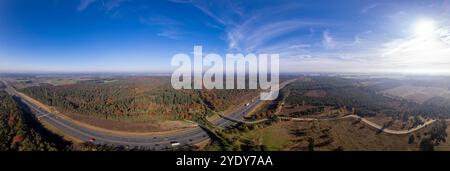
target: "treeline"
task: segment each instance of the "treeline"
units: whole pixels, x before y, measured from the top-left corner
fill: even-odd
[[[377,88],[363,86],[356,81],[351,79],[332,77],[312,77],[312,81],[296,82],[287,87],[290,92],[290,96],[286,99],[286,103],[291,105],[302,104],[317,106],[331,106],[339,108],[344,107],[360,116],[373,116],[381,113],[397,117],[406,116],[412,116],[419,115],[426,118],[435,117],[448,117],[450,113],[450,103],[442,102],[442,99],[434,99],[423,104],[419,104],[414,102],[410,102],[404,99],[387,97],[381,94],[377,93]],[[312,90],[317,91],[323,91],[326,95],[322,97],[315,97],[305,96],[305,93]],[[442,103],[440,106],[438,102]]]
[[[363,116],[372,116],[378,113],[393,113],[404,103],[408,103],[405,101],[398,101],[378,94],[373,90],[364,87],[358,86],[353,80],[333,77],[313,77],[312,81],[304,82],[295,82],[288,87],[291,93],[289,97],[286,100],[287,104],[293,105],[298,104],[306,104],[316,106],[333,106],[338,108],[345,107],[349,109],[355,109],[356,114]],[[313,97],[305,96],[306,92],[315,90],[324,91],[326,95],[322,97]]]
[[[321,106],[322,107],[316,107],[308,109],[302,111],[298,111],[290,113],[289,115],[292,117],[298,117],[310,115],[318,113],[321,113],[325,111],[325,107]]]
[[[214,90],[208,91],[186,90],[176,90],[171,87],[169,77],[132,77],[105,84],[93,82],[84,82],[70,85],[54,86],[46,84],[38,86],[21,89],[22,92],[42,102],[47,105],[55,107],[60,111],[70,114],[76,114],[94,116],[100,118],[115,120],[121,120],[142,121],[158,119],[171,120],[192,119],[199,115],[211,114],[210,110],[222,110],[243,100],[245,100],[241,98],[246,92],[239,90]]]
[[[18,105],[11,96],[4,91],[0,89],[0,151],[52,151],[57,150],[55,145],[51,143],[45,141],[43,137],[37,132],[33,129],[29,127],[26,123],[24,114]]]
[[[430,130],[423,135],[426,137],[422,138],[422,139],[419,144],[419,149],[422,151],[434,151],[436,146],[439,146],[442,142],[446,142],[447,136],[447,122],[444,120],[438,120],[438,121],[434,123]],[[415,141],[413,140],[415,139],[410,137],[410,141]]]
[[[215,111],[221,111],[225,110],[229,107],[234,105],[238,105],[246,101],[249,101],[249,98],[253,97],[258,95],[257,90],[239,89],[223,89],[219,90],[216,89],[212,90],[198,90],[200,97],[207,106],[211,109]],[[244,96],[249,95],[248,98]]]

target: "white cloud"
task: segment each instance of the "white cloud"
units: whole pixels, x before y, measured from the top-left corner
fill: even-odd
[[[296,49],[310,48],[312,46],[309,44],[297,44],[289,46],[289,48]]]
[[[356,44],[360,44],[362,41],[362,40],[359,35],[355,35],[354,42],[352,43]]]
[[[164,37],[171,39],[177,40],[181,38],[181,34],[177,31],[173,29],[165,29],[163,30],[159,33],[156,35]]]
[[[270,22],[262,24],[261,25],[250,20],[250,22],[247,22],[238,27],[231,29],[228,33],[228,40],[230,49],[238,49],[246,51],[251,51],[255,50],[259,48],[269,41],[273,39],[291,32],[298,30],[302,28],[309,28],[310,26],[317,25],[317,23],[301,21],[299,20],[289,20]]]
[[[102,7],[106,12],[108,12],[112,10],[120,7],[122,3],[130,0],[100,0]],[[77,11],[83,11],[96,2],[98,1],[96,0],[80,0],[80,2],[78,6],[77,7]],[[114,14],[117,15],[117,13]]]
[[[320,22],[292,17],[286,17],[286,13],[295,10],[299,10],[299,6],[290,4],[286,6],[272,6],[266,9],[253,9],[249,11],[242,10],[234,1],[221,1],[221,5],[213,6],[207,1],[170,0],[173,2],[191,4],[222,26],[225,33],[227,43],[230,51],[239,51],[243,53],[253,52],[258,53],[280,53],[282,70],[287,71],[350,72],[371,72],[418,70],[426,71],[431,69],[438,70],[450,70],[450,29],[440,31],[438,38],[428,41],[420,41],[407,38],[392,40],[387,34],[383,36],[375,35],[376,31],[371,30],[348,36],[348,33],[340,31],[335,35],[329,30],[324,31],[319,35],[325,25]],[[387,14],[392,20],[401,21],[408,17],[404,11],[400,11],[392,15]],[[375,3],[361,9],[359,13],[368,13],[379,6]],[[295,32],[309,32],[310,34],[296,39]],[[292,38],[286,35],[293,35]],[[330,23],[326,23],[328,28]]]
[[[436,31],[438,32],[436,34],[440,41],[441,41],[449,45],[450,45],[450,26],[448,27],[444,27]]]
[[[116,8],[120,7],[123,2],[127,1],[129,0],[107,0],[109,1],[104,2],[106,1],[102,1],[103,3],[103,7],[107,10],[105,11],[110,11]]]
[[[397,39],[384,44],[384,47],[381,51],[382,54],[380,60],[382,63],[386,64],[386,68],[393,70],[412,72],[445,72],[450,73],[450,44],[448,41],[449,33],[450,29],[446,28],[441,28],[431,37],[413,37],[401,39]]]
[[[140,17],[139,21],[140,21],[141,24],[152,26],[156,26],[160,27],[160,32],[156,35],[172,39],[177,40],[181,38],[182,34],[179,28],[184,24],[176,20],[163,16],[155,16],[157,17],[152,17],[148,18]]]
[[[285,4],[278,6],[272,6],[268,8],[261,7],[261,8],[249,10],[242,7],[239,1],[221,1],[213,3],[201,0],[197,1],[183,0],[168,0],[175,3],[184,3],[193,5],[223,27],[228,45],[229,50],[250,51],[256,50],[271,40],[278,37],[300,29],[307,26],[315,26],[317,23],[301,20],[294,18],[277,18],[277,15],[283,16],[287,12],[299,9],[299,5],[295,3]]]
[[[361,39],[357,34],[353,43],[349,42],[341,42],[336,45],[334,49],[329,49],[325,51],[306,48],[302,48],[298,50],[289,52],[283,48],[275,49],[286,53],[282,53],[287,56],[280,61],[284,71],[291,72],[301,71],[314,72],[388,72],[405,73],[450,74],[450,27],[445,27],[438,30],[435,36],[426,39],[422,38],[412,37],[390,40],[384,43],[369,39],[365,39],[359,43],[354,43]],[[335,41],[329,32],[324,32],[323,44],[322,46]]]
[[[332,36],[329,32],[330,31],[324,31],[323,34],[323,38],[322,43],[324,47],[328,49],[332,49],[336,47],[336,42],[335,42],[333,37]]]
[[[79,11],[83,11],[96,1],[97,0],[80,0],[80,4],[77,6],[77,10]]]
[[[182,25],[182,23],[178,21],[168,17],[162,16],[156,16],[154,17],[140,17],[139,20],[141,24],[148,25],[168,26],[178,26]]]
[[[224,28],[220,26],[214,24],[208,23],[204,24],[208,27],[220,30],[223,30]]]
[[[378,6],[378,4],[373,4],[369,5],[363,8],[363,10],[362,8],[360,12],[362,13],[366,13],[370,12],[370,11]]]
[[[189,4],[192,5],[197,8],[205,14],[213,19],[218,23],[224,26],[236,25],[239,19],[243,17],[244,13],[237,3],[239,3],[237,1],[231,2],[233,1],[214,1],[214,3],[211,3],[211,1],[205,0],[199,0],[195,1],[191,0],[169,0],[170,2],[177,3]]]

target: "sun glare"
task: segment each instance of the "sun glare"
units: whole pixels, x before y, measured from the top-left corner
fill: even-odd
[[[414,28],[414,32],[417,37],[430,37],[430,36],[434,35],[435,30],[436,32],[435,23],[431,20],[422,20],[416,23]]]

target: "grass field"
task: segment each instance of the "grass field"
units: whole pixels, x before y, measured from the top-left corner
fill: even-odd
[[[331,127],[330,132],[331,138],[333,136],[334,142],[330,144],[330,147],[335,148],[339,146],[343,147],[344,150],[349,151],[362,151],[366,150],[371,151],[381,151],[385,150],[402,151],[418,150],[416,143],[408,144],[408,139],[409,135],[392,135],[384,133],[380,133],[376,130],[364,124],[359,122],[355,122],[355,120],[349,119],[350,120],[333,121],[323,122],[319,124]],[[330,149],[325,147],[320,149]]]
[[[293,135],[290,134],[288,129],[286,129],[286,126],[290,124],[286,122],[279,122],[267,127],[253,131],[248,132],[241,135],[243,138],[251,139],[250,140],[257,142],[257,144],[265,145],[267,149],[267,150],[272,151],[281,150],[292,143],[291,140],[293,139]]]
[[[427,128],[411,134],[401,135],[394,135],[381,132],[355,119],[344,119],[342,120],[305,122],[293,121],[284,121],[276,122],[264,127],[261,125],[250,131],[244,131],[229,133],[228,135],[241,142],[251,142],[256,145],[261,145],[265,147],[265,150],[272,151],[307,151],[311,150],[318,151],[332,151],[336,150],[353,151],[415,151],[419,150],[419,146],[421,139],[429,129]],[[450,150],[450,142],[446,142],[436,147],[436,150]],[[221,149],[216,143],[215,145],[209,146],[208,150]],[[410,136],[414,136],[415,140],[409,143]],[[446,130],[450,133],[450,129]]]

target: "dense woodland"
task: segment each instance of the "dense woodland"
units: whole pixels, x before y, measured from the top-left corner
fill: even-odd
[[[449,100],[445,101],[440,98],[433,98],[423,104],[419,104],[398,98],[392,98],[383,95],[377,92],[383,88],[379,86],[375,87],[363,86],[358,80],[333,77],[312,77],[311,80],[295,82],[282,91],[288,91],[290,95],[286,99],[286,103],[290,105],[304,104],[316,106],[325,106],[344,107],[352,111],[361,116],[373,116],[381,113],[396,117],[414,116],[419,115],[427,118],[434,117],[450,117],[450,104]],[[308,96],[312,91],[317,92],[322,92],[323,95],[313,96]],[[393,81],[384,86],[397,85]]]
[[[107,83],[95,81],[91,81],[68,85],[54,86],[47,84],[27,88],[19,90],[42,102],[47,105],[56,107],[60,111],[70,114],[77,114],[93,116],[100,118],[116,120],[124,120],[141,121],[158,119],[167,120],[171,120],[192,119],[198,116],[209,114],[213,111],[219,111],[224,110],[233,105],[237,105],[244,102],[243,96],[256,92],[256,90],[175,90],[170,86],[170,77],[130,77]]]
[[[13,98],[4,91],[0,89],[0,151],[37,151],[35,150],[44,151],[49,151],[56,150],[55,145],[44,140],[44,138],[37,132],[33,129],[27,125],[23,111],[20,108]]]

